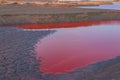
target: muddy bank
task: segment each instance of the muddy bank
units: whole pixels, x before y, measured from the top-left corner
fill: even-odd
[[[7,28],[0,28],[0,80],[43,80],[41,74],[40,76],[41,70],[40,72],[39,65],[40,65],[35,56],[35,52],[33,51],[35,46],[34,46],[37,42],[37,40],[41,39],[48,35],[49,35],[55,31],[46,30],[38,31],[25,31],[21,29],[15,28],[9,28],[5,27]]]
[[[48,23],[53,23],[70,22],[75,22],[88,21],[105,20],[120,20],[120,11],[114,10],[109,10],[93,9],[89,9],[73,8],[68,8],[60,7],[62,8],[56,7],[58,8],[52,7],[44,7],[34,6],[30,6],[24,5],[26,6],[15,5],[12,5],[8,6],[0,6],[0,25],[17,24],[31,24]]]

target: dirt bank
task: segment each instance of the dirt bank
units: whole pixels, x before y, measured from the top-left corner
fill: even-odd
[[[70,22],[75,22],[88,21],[105,20],[119,20],[120,18],[120,11],[114,10],[109,10],[93,9],[87,9],[75,8],[59,7],[55,8],[57,7],[43,7],[27,5],[22,6],[20,5],[2,5],[4,6],[0,6],[0,25],[17,24],[31,24],[48,23],[53,23]]]

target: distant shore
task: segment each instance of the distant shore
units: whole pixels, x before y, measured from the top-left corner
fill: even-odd
[[[19,24],[31,24],[52,23],[70,22],[78,22],[89,21],[106,20],[120,20],[120,11],[118,10],[111,10],[95,9],[85,9],[81,8],[65,7],[42,7],[34,5],[1,5],[0,8],[0,25],[4,25]]]
[[[107,4],[112,4],[115,2],[111,1],[61,1],[63,0],[59,1],[23,1],[25,0],[21,1],[22,0],[18,1],[1,1],[0,4],[3,5],[12,5],[16,4],[23,5],[33,5],[44,6],[48,6],[61,7],[67,7],[80,6],[91,6],[89,5],[93,6],[96,5],[94,6],[98,5]]]

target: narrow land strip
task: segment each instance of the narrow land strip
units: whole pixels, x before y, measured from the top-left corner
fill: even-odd
[[[110,10],[94,9],[85,9],[81,8],[61,7],[41,7],[33,5],[23,5],[25,6],[19,5],[2,5],[4,6],[0,6],[0,25],[18,24],[31,24],[48,23],[53,23],[70,22],[75,22],[88,21],[105,20],[120,20],[120,11],[118,10]]]

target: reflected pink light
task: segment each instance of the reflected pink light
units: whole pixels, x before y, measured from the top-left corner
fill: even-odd
[[[116,24],[112,23],[114,24],[110,24],[104,25],[104,24],[87,27],[74,28],[62,29],[57,29],[57,32],[45,38],[36,44],[36,46],[37,46],[35,50],[37,54],[36,56],[39,57],[41,57],[41,61],[42,60],[40,68],[41,68],[43,72],[50,72],[54,74],[60,72],[67,72],[76,68],[82,67],[99,61],[109,59],[114,57],[120,55],[120,38],[119,36],[120,32],[120,28],[119,26],[120,24]]]

